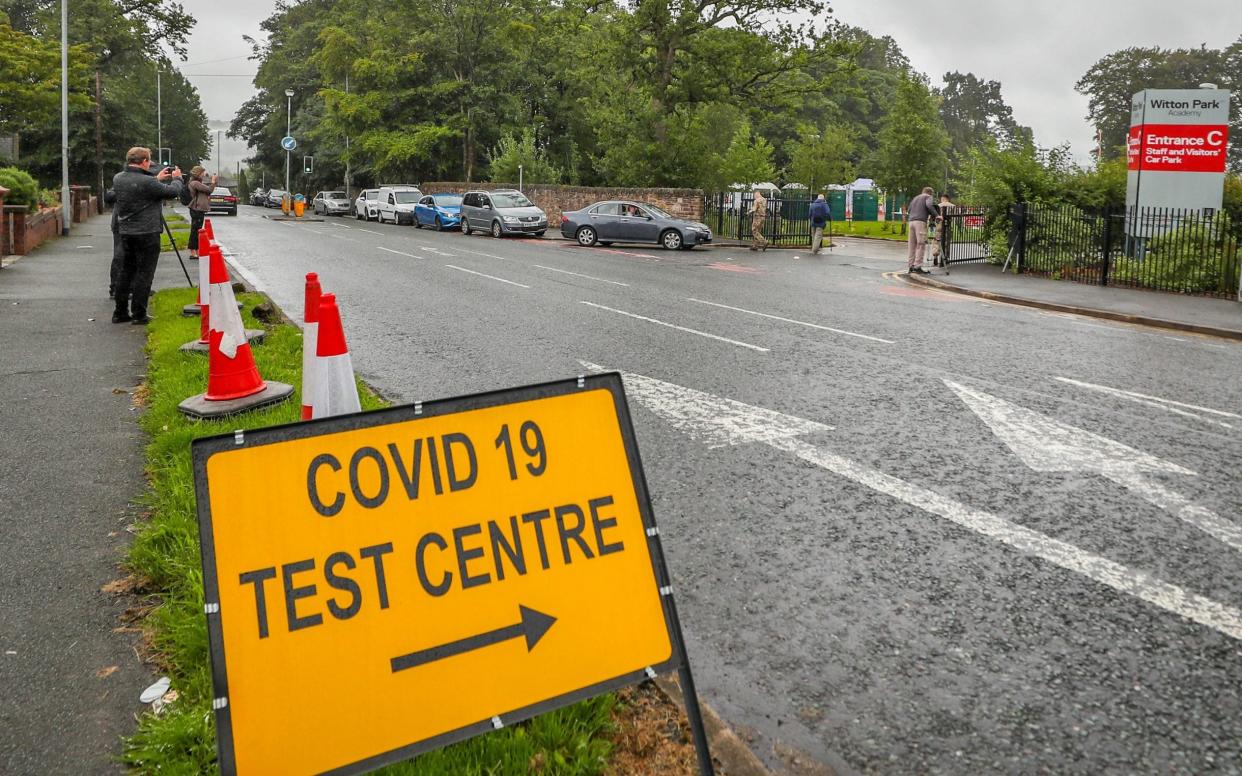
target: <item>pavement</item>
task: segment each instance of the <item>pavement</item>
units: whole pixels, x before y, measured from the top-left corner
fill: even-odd
[[[1242,304],[1234,300],[1202,297],[1117,287],[1106,287],[1002,272],[1000,266],[984,263],[962,263],[951,266],[948,274],[937,268],[930,268],[932,274],[907,276],[908,281],[985,298],[1053,310],[1183,331],[1194,332],[1242,340]]]
[[[101,592],[103,586],[123,575],[119,567],[139,511],[134,502],[144,491],[143,437],[131,396],[145,373],[145,329],[127,324],[113,326],[107,290],[112,243],[108,217],[95,217],[27,256],[0,268],[0,522],[5,527],[0,549],[0,721],[0,774],[117,773],[122,736],[134,733],[140,693],[154,678],[139,658],[137,633],[114,632],[134,597]],[[171,253],[161,259],[156,286],[185,281]]]
[[[338,298],[355,369],[395,402],[427,400],[558,379],[603,367],[622,371],[699,693],[777,773],[811,762],[841,773],[1115,772],[1226,773],[1242,759],[1242,533],[1239,425],[1242,421],[1242,343],[1013,304],[905,283],[903,247],[856,239],[820,256],[789,250],[754,253],[724,246],[682,252],[632,244],[586,249],[565,241],[489,238],[332,218],[314,225],[270,222],[245,207],[236,219],[218,219],[215,232],[243,277],[296,316],[309,270]]]

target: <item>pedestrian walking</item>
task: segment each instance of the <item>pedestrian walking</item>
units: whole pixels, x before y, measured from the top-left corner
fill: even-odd
[[[933,200],[933,188],[925,187],[922,193],[912,199],[908,206],[908,274],[929,274],[923,269],[927,240],[929,220],[939,219],[937,207]]]
[[[199,231],[202,227],[206,216],[210,212],[211,202],[211,194],[218,182],[218,176],[212,175],[210,179],[210,183],[206,182],[206,169],[199,164],[191,169],[188,190],[190,199],[188,203],[191,219],[191,228],[188,246],[190,259],[198,259],[198,245]]]
[[[749,251],[766,250],[768,242],[763,232],[767,214],[767,201],[761,190],[755,189],[752,207],[751,225],[752,235],[752,241]]]
[[[820,254],[824,236],[825,228],[829,228],[828,246],[832,248],[830,226],[832,221],[831,210],[827,203],[823,194],[819,194],[810,207],[810,214],[812,229],[812,238],[811,251],[814,256]]]
[[[151,153],[148,148],[135,147],[128,150],[125,170],[114,176],[113,183],[116,199],[115,215],[117,219],[123,250],[122,268],[115,291],[115,310],[112,318],[113,324],[131,321],[135,325],[146,324],[150,319],[147,313],[147,305],[160,251],[160,240],[163,227],[162,202],[179,197],[183,187],[181,169],[165,168],[156,173],[151,171]]]

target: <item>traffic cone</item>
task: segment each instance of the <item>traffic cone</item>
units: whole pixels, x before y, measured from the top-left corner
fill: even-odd
[[[209,369],[207,391],[182,401],[178,409],[190,417],[201,419],[225,416],[277,403],[289,397],[293,391],[292,385],[275,382],[266,382],[261,378],[246,338],[240,314],[237,309],[230,279],[222,256],[218,250],[210,253],[210,289],[208,297],[210,310]]]
[[[334,294],[323,294],[320,300],[316,349],[317,359],[317,369],[315,377],[315,393],[312,399],[312,418],[317,419],[359,412],[361,409],[350,356],[344,335],[339,311]]]
[[[317,358],[317,339],[320,301],[322,292],[317,273],[307,273],[305,280],[303,347],[302,395],[302,420],[312,419],[312,401],[315,394],[316,376],[318,363]]]
[[[211,220],[210,218],[205,218],[201,231],[206,233],[208,240],[214,242],[214,231]]]
[[[210,349],[210,306],[209,302],[210,278],[210,267],[213,256],[219,256],[223,264],[223,256],[217,243],[207,242],[208,248],[199,265],[200,337],[182,345],[179,349],[184,352],[195,352],[208,353]],[[247,342],[253,344],[260,344],[265,340],[265,329],[244,329]]]
[[[198,297],[196,303],[183,307],[183,316],[199,315],[206,321],[207,292],[209,285],[209,253],[215,245],[214,241],[207,234],[207,230],[203,227],[199,232],[199,242],[202,258],[198,266]],[[202,330],[202,338],[205,342],[206,332],[206,324],[204,323]]]

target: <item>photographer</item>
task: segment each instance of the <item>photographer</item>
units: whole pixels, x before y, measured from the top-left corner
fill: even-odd
[[[147,304],[160,251],[160,238],[163,227],[162,201],[179,197],[183,187],[180,168],[166,168],[157,173],[152,173],[150,149],[135,146],[128,151],[126,169],[113,178],[113,187],[116,197],[116,214],[123,252],[123,264],[115,292],[115,310],[112,320],[114,324],[130,321],[135,325],[148,323]]]
[[[209,184],[205,182],[206,170],[201,165],[197,165],[191,169],[189,185],[190,200],[188,204],[191,218],[191,228],[188,246],[191,260],[199,257],[198,249],[199,231],[202,227],[206,216],[211,210],[211,194],[218,182],[218,176],[212,175]]]

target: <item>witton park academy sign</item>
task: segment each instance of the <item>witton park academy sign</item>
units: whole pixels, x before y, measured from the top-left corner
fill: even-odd
[[[198,440],[193,447],[221,771],[227,774],[357,773],[520,720],[685,665],[680,631],[619,375],[603,375]]]
[[[1229,91],[1217,89],[1197,89],[1183,90],[1149,89],[1133,95],[1131,126],[1127,144],[1127,207],[1190,209],[1221,208],[1228,147]]]

